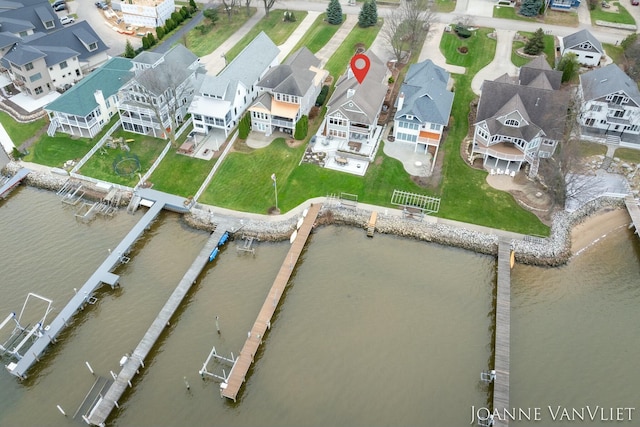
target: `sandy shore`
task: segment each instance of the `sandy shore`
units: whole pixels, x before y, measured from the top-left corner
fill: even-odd
[[[573,228],[571,235],[571,252],[575,254],[587,247],[593,242],[610,232],[622,226],[628,226],[631,222],[628,212],[624,209],[616,209],[598,214],[588,218],[582,223]]]

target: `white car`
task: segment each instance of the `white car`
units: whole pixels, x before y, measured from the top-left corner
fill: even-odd
[[[69,16],[63,16],[65,17],[61,17],[60,20],[61,24],[66,25],[71,24],[76,21],[75,20],[73,17]]]

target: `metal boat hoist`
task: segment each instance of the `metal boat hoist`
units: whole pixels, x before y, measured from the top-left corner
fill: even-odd
[[[24,302],[19,315],[14,312],[10,313],[0,324],[0,332],[13,321],[14,326],[9,338],[0,345],[0,352],[20,360],[27,351],[20,352],[25,345],[34,338],[42,337],[46,330],[45,323],[47,315],[52,311],[52,300],[33,293],[29,293]],[[23,325],[23,317],[26,308],[31,298],[38,299],[46,303],[46,307],[41,318],[39,318],[33,327],[30,323]]]
[[[199,371],[200,376],[205,380],[205,376],[211,377],[224,383],[226,383],[228,379],[228,376],[224,369],[222,371],[222,375],[215,374],[207,369],[207,367],[212,358],[216,359],[224,363],[230,364],[233,367],[238,358],[231,353],[231,358],[227,358],[218,354],[214,346],[209,354],[202,367]]]

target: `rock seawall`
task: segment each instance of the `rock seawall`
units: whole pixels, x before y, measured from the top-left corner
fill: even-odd
[[[554,215],[550,236],[545,238],[512,239],[512,245],[517,263],[553,267],[565,264],[571,256],[571,229],[595,213],[624,207],[624,200],[619,198],[601,197],[586,204],[572,213],[560,212]],[[482,232],[468,228],[440,223],[436,221],[420,221],[410,220],[397,216],[379,214],[376,226],[377,233],[388,234],[465,249],[484,254],[497,256],[499,238],[497,234]],[[246,218],[241,212],[236,216],[243,219],[242,231],[254,235],[261,241],[279,241],[288,239],[296,226],[298,216],[278,220],[272,217],[267,220]],[[366,229],[371,211],[350,207],[324,205],[317,220],[317,225],[345,225]],[[69,178],[46,173],[32,172],[24,179],[27,184],[35,187],[58,192]],[[191,228],[210,231],[214,228],[210,211],[202,208],[194,208],[182,217]],[[9,175],[15,174],[21,166],[12,162],[4,169]]]

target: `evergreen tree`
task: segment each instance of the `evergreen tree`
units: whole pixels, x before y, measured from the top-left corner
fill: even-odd
[[[531,17],[538,16],[539,12],[542,5],[542,0],[523,0],[520,10],[520,14],[524,16]]]
[[[198,9],[197,7],[197,3],[196,5],[195,0],[189,0],[189,4],[191,11],[191,13],[193,13]]]
[[[377,25],[378,20],[377,5],[375,0],[370,0],[368,1],[369,5],[368,22],[369,26],[373,26]]]
[[[251,130],[251,120],[248,112],[242,118],[239,123],[238,128],[238,138],[243,139],[243,140],[247,138]]]
[[[308,131],[308,117],[304,114],[296,124],[295,130],[294,133],[294,139],[298,140],[302,140],[306,138]]]
[[[156,27],[156,33],[158,40],[162,40],[165,34],[165,30],[164,27]]]
[[[370,25],[368,25],[369,20],[367,15],[369,12],[369,5],[368,7],[369,2],[370,1],[366,0],[363,4],[359,13],[358,20],[358,25],[363,28],[364,28]]]
[[[333,25],[337,25],[341,24],[343,19],[341,6],[338,0],[330,0],[329,4],[326,11],[327,17],[327,22]]]
[[[562,71],[562,77],[561,81],[564,83],[570,81],[577,73],[579,69],[580,65],[578,62],[577,57],[574,53],[566,53],[560,60],[557,66],[557,70]]]
[[[540,27],[528,41],[523,49],[526,54],[531,55],[538,55],[544,51],[544,31]]]
[[[130,59],[135,57],[135,51],[128,38],[126,41],[124,54],[122,55],[126,58],[130,58]]]

